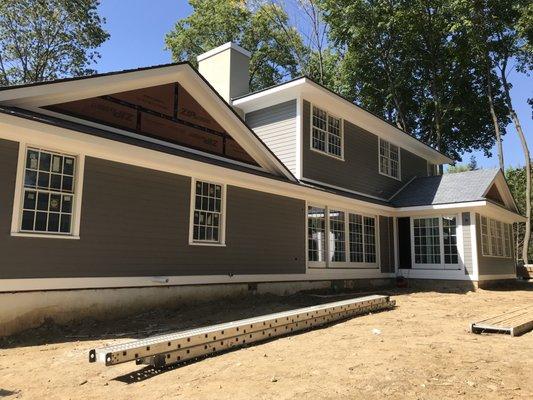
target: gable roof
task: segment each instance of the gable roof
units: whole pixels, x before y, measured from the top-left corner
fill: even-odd
[[[304,98],[320,107],[324,107],[340,117],[407,150],[424,157],[433,163],[438,164],[452,163],[454,160],[392,124],[388,121],[365,109],[336,93],[307,76],[301,76],[292,80],[232,99],[232,104],[243,109],[246,113],[296,98]]]
[[[296,182],[296,178],[290,171],[243,120],[235,111],[215,90],[205,79],[202,75],[187,62],[182,62],[155,66],[70,78],[0,88],[0,105],[22,109],[40,113],[44,113],[41,107],[60,103],[132,90],[174,82],[179,82],[217,121],[262,168],[271,173]]]
[[[487,200],[486,195],[493,185],[499,185],[502,192],[510,192],[500,169],[481,169],[479,170],[462,172],[460,173],[450,173],[438,176],[424,177],[415,178],[390,200],[391,204],[396,207],[407,207],[446,204],[462,203]],[[506,207],[516,212],[514,201],[507,196],[503,196],[506,201]],[[505,185],[506,186],[502,186],[502,178]]]

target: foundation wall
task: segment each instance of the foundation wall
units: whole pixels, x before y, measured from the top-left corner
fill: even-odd
[[[289,295],[306,290],[352,288],[381,288],[393,285],[393,279],[363,279],[346,281],[311,281],[289,282],[198,285],[107,289],[66,290],[0,293],[0,336],[6,336],[41,325],[45,320],[50,319],[59,324],[90,317],[102,320],[123,317],[157,308],[173,309],[186,304],[194,305],[200,302],[213,301],[231,297],[243,297],[255,294]]]

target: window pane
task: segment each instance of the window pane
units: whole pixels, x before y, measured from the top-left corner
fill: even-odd
[[[34,171],[27,170],[25,173],[25,186],[28,187],[35,187],[37,182],[37,173],[38,172]]]
[[[26,190],[24,195],[24,199],[23,208],[32,210],[35,209],[36,203],[36,199],[37,195],[35,191],[30,191]]]
[[[47,223],[47,213],[45,212],[38,212],[36,213],[35,230],[38,231],[46,231]]]
[[[439,218],[418,218],[413,220],[413,231],[415,258],[415,263],[420,264],[441,264],[440,245]],[[449,225],[448,231],[452,232]],[[453,247],[451,243],[449,247]]]
[[[376,263],[376,253],[375,222],[375,218],[371,217],[366,217],[366,215],[363,219],[364,242],[365,260],[366,263]]]
[[[382,139],[379,139],[379,166],[380,172],[386,175],[399,179],[400,175],[399,152],[400,152],[399,147],[386,141]]]
[[[346,261],[346,257],[345,238],[345,216],[344,212],[335,210],[329,210],[329,222],[330,232],[329,243],[330,247],[329,252],[330,253],[329,258],[331,261],[338,262],[342,262]]]
[[[363,262],[363,231],[362,216],[355,214],[349,214],[349,235],[350,257],[350,262]]]
[[[203,242],[220,242],[221,211],[222,197],[222,189],[221,185],[197,181],[195,186],[196,190],[195,194],[193,220],[193,240]]]
[[[445,264],[458,264],[457,235],[457,231],[456,216],[446,216],[442,218],[443,226],[443,236],[444,248]]]
[[[49,172],[50,170],[51,156],[51,154],[43,152],[40,153],[39,164],[39,170],[41,171],[45,171]]]
[[[21,229],[24,230],[30,230],[30,231],[34,229],[34,223],[35,213],[31,211],[23,211],[22,222]]]
[[[308,257],[309,261],[321,262],[325,261],[325,208],[308,207],[307,215],[308,223]]]
[[[38,209],[38,213],[31,213],[24,211],[22,216],[21,229],[27,231],[49,232],[56,233],[60,231],[64,233],[71,233],[71,216],[74,193],[74,182],[75,158],[57,153],[35,149],[28,149],[26,153],[25,174],[24,187],[36,188],[36,190],[24,190],[23,205],[24,210]],[[60,212],[68,213],[62,222]],[[61,195],[64,191],[72,193],[67,196]],[[63,174],[68,172],[69,176]]]
[[[59,231],[59,226],[60,214],[58,213],[51,213],[49,214],[48,223],[48,231],[51,232],[55,232]]]

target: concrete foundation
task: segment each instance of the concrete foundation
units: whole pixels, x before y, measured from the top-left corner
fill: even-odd
[[[218,300],[225,298],[261,294],[290,295],[304,290],[333,289],[375,288],[392,286],[393,279],[363,279],[344,281],[314,281],[226,284],[197,285],[108,289],[60,290],[4,293],[0,293],[0,336],[6,336],[41,325],[48,318],[59,324],[90,317],[102,320],[126,316],[156,308],[172,309],[179,305],[193,304],[199,302]]]

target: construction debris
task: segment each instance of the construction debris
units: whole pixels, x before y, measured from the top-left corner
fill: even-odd
[[[478,322],[472,323],[470,329],[472,333],[480,334],[481,333],[499,333],[510,334],[512,337],[521,335],[529,331],[533,330],[533,305],[531,305],[526,307],[513,310]]]
[[[89,351],[89,362],[102,362],[107,366],[114,365],[134,360],[138,364],[147,364],[156,367],[160,367],[216,353],[248,344],[265,340],[299,331],[313,328],[333,322],[368,313],[393,308],[396,303],[387,296],[373,295],[314,306],[257,317],[164,335],[155,336],[122,344],[95,349]]]

